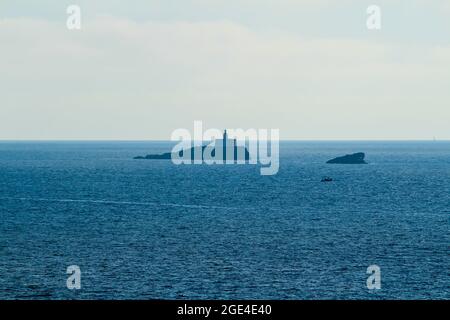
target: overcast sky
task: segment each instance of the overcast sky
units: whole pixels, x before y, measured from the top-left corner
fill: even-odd
[[[391,0],[387,1],[337,0],[192,0],[131,1],[94,0],[78,1],[46,0],[30,2],[26,0],[1,0],[0,5],[0,139],[150,139],[169,140],[172,131],[178,128],[193,129],[193,120],[202,120],[206,128],[279,128],[281,139],[433,139],[450,139],[450,0]],[[366,29],[366,8],[372,4],[380,5],[382,12],[382,29],[377,31]],[[81,30],[67,30],[66,25],[66,7],[74,3],[81,7]]]

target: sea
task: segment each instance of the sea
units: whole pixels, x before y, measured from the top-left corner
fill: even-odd
[[[277,175],[262,176],[259,165],[175,165],[169,160],[133,160],[134,156],[170,151],[174,143],[162,141],[41,141],[2,141],[0,145],[0,299],[333,299],[450,299],[450,141],[403,142],[397,141],[281,141],[280,146],[280,166]],[[328,159],[355,152],[366,152],[367,165],[325,164]],[[67,287],[69,265],[80,269],[80,290]],[[379,289],[370,287],[371,265],[379,268]],[[320,182],[324,176],[332,177],[332,182]]]

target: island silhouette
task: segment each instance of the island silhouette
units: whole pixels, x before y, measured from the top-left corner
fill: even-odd
[[[361,152],[357,152],[359,153],[350,154],[332,159],[326,162],[328,164],[366,164],[368,163],[364,160],[365,156],[365,153]]]
[[[223,139],[216,139],[215,142],[214,147],[211,152],[211,157],[215,157],[217,147],[222,148],[223,161],[230,160],[227,156],[232,155],[234,161],[240,160],[244,160],[246,161],[250,160],[250,154],[246,147],[242,146],[238,146],[236,139],[228,139],[228,136],[226,130],[224,130]],[[203,146],[193,147],[179,151],[177,155],[172,152],[169,152],[161,154],[149,154],[145,156],[137,156],[133,159],[158,160],[168,160],[172,159],[174,155],[178,158],[183,158],[185,153],[190,154],[190,160],[194,160],[195,154],[201,154],[201,159],[205,161],[204,152],[208,145],[201,145]]]

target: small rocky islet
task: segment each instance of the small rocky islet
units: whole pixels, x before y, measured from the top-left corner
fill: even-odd
[[[329,164],[369,164],[364,160],[365,158],[365,153],[361,152],[357,152],[359,153],[350,154],[343,156],[337,157],[327,161],[326,163]]]

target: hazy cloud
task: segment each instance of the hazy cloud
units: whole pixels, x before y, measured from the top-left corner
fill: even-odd
[[[32,18],[5,18],[0,21],[0,97],[0,139],[28,138],[167,139],[175,128],[192,126],[193,120],[202,120],[210,127],[254,127],[281,128],[281,138],[321,139],[356,138],[450,138],[448,127],[450,94],[448,90],[450,83],[450,46],[444,43],[437,45],[421,43],[381,41],[375,38],[300,35],[275,28],[263,30],[230,20],[204,21],[137,21],[127,18],[105,15],[84,20],[81,31],[68,31],[64,22]],[[286,6],[295,1],[283,1]],[[245,0],[249,6],[255,1]],[[313,4],[312,0],[299,2]],[[320,1],[324,5],[332,1]]]

